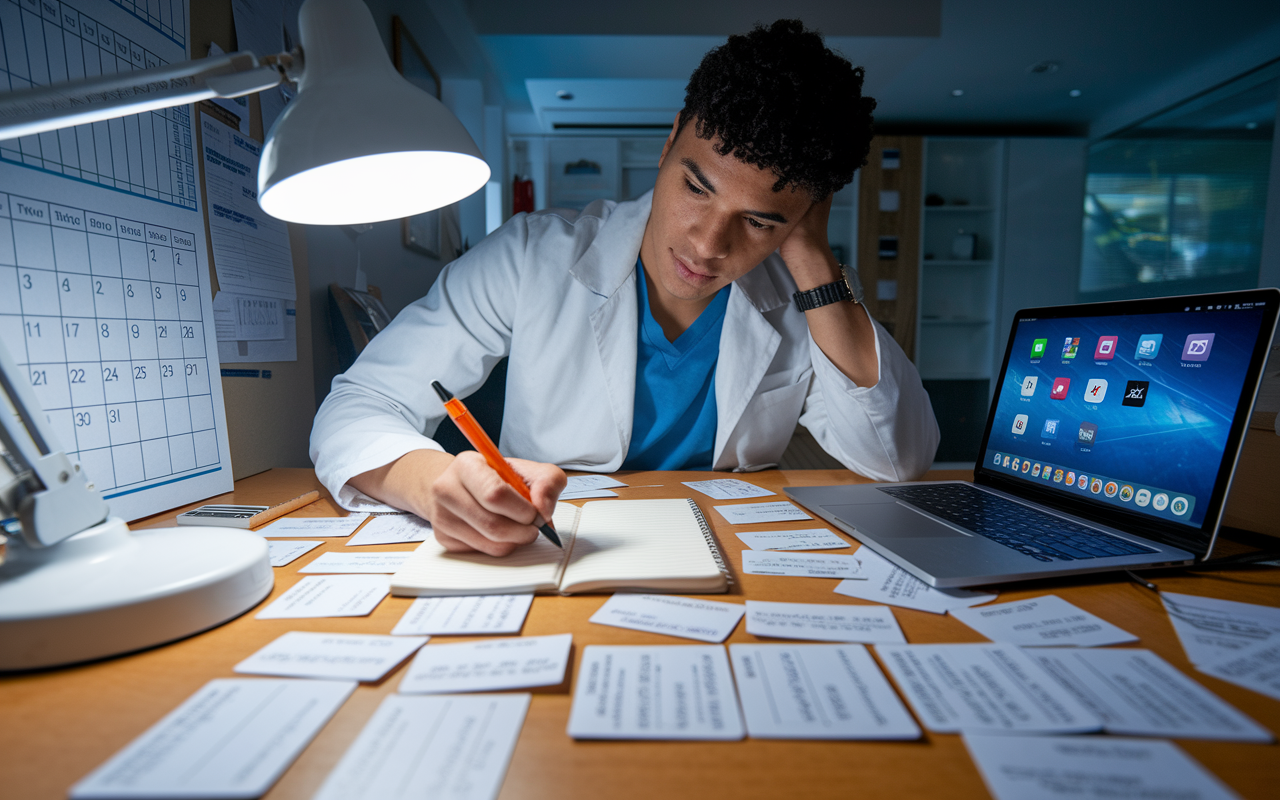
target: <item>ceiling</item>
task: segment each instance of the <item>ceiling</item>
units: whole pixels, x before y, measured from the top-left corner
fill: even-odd
[[[794,15],[825,34],[828,45],[866,69],[866,92],[878,100],[877,127],[929,132],[983,128],[1084,134],[1092,121],[1280,23],[1280,2],[1154,0],[1045,2],[1041,0],[787,0],[646,0],[642,3],[582,3],[576,0],[457,0],[505,97],[508,119],[531,130],[589,130],[597,126],[636,126],[637,130],[668,124],[683,103],[683,85],[706,51],[758,21]],[[1032,66],[1050,62],[1038,72]]]

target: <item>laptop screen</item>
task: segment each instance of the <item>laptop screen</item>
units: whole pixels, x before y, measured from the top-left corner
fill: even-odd
[[[1022,311],[1015,320],[986,441],[981,471],[1045,490],[1051,495],[1122,510],[1187,528],[1201,528],[1215,506],[1215,488],[1224,487],[1234,458],[1244,422],[1237,415],[1247,414],[1275,318],[1276,293],[1263,291]],[[1266,343],[1258,344],[1265,325]]]

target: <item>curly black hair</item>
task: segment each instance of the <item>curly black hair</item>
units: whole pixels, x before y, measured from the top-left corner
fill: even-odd
[[[716,152],[776,173],[775,192],[791,186],[808,191],[816,203],[852,181],[855,170],[864,165],[870,146],[875,99],[861,95],[865,71],[828,49],[819,33],[805,29],[800,20],[778,20],[767,28],[759,24],[748,34],[730,36],[726,43],[708,52],[689,80],[678,130],[693,118],[697,137],[710,140],[719,137]]]

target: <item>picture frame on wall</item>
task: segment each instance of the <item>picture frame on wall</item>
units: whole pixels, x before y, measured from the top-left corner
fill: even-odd
[[[403,247],[438,260],[449,261],[461,253],[460,217],[457,203],[450,206],[401,219]],[[441,78],[399,16],[392,16],[392,58],[394,66],[406,80],[437,99],[441,99]]]

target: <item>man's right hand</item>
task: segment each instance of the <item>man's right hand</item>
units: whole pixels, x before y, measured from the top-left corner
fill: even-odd
[[[554,465],[509,458],[508,463],[526,480],[533,502],[527,501],[498,475],[478,452],[466,451],[455,457],[439,451],[421,450],[411,452],[390,464],[352,478],[350,484],[374,499],[415,513],[431,522],[438,542],[449,552],[479,552],[502,557],[521,546],[533,542],[539,534],[534,522],[540,515],[545,521],[552,518],[556,501],[566,484],[564,472]]]

